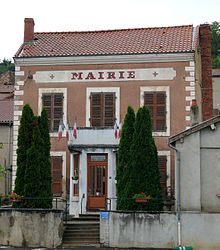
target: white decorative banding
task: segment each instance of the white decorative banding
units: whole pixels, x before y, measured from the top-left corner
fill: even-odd
[[[191,106],[190,108],[190,106],[186,106],[186,111],[190,111]]]
[[[189,82],[194,81],[195,81],[195,77],[189,76],[187,77],[185,77],[185,81],[191,81]]]
[[[22,111],[19,111],[15,110],[14,112],[14,116],[21,116],[22,115]]]
[[[20,70],[20,66],[15,66],[15,72],[21,71]]]
[[[21,106],[25,103],[22,101],[14,101],[14,105],[17,106]]]
[[[196,98],[193,96],[186,96],[185,99],[187,101],[191,101]]]
[[[24,71],[15,71],[15,76],[24,76]]]
[[[187,91],[195,91],[195,87],[193,86],[186,86],[185,89]]]
[[[195,98],[195,91],[190,91],[190,96],[194,96]]]
[[[189,116],[187,116],[185,117],[186,121],[190,121],[191,119],[191,117]]]
[[[190,72],[190,76],[194,77],[195,76],[195,72]]]
[[[195,82],[193,80],[191,83],[190,81],[190,86],[195,86]]]
[[[194,61],[190,61],[190,66],[195,66],[195,62]]]
[[[185,67],[185,71],[195,71],[195,67],[189,66],[191,67],[187,66],[189,67]]]
[[[22,86],[24,85],[24,81],[17,81],[17,85]]]
[[[20,121],[18,120],[16,121],[15,122],[14,120],[13,125],[18,126],[20,125]]]
[[[24,91],[23,90],[19,90],[19,92],[17,89],[15,92],[14,90],[14,95],[17,96],[19,96],[24,95]]]

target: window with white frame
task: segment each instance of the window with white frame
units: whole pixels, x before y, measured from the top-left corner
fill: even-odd
[[[116,121],[119,125],[119,103],[120,103],[119,99],[120,89],[118,88],[87,88],[87,93],[86,114],[86,126],[89,127],[113,127],[115,122]]]
[[[153,135],[156,136],[169,136],[170,134],[170,100],[169,87],[167,86],[155,86],[151,87],[141,87],[140,92],[140,104],[141,106],[145,105],[149,110],[151,114],[152,127]]]
[[[50,132],[52,136],[56,136],[57,134],[60,121],[61,121],[65,124],[66,124],[67,116],[67,89],[65,88],[39,88],[38,110],[39,115],[44,107],[47,110],[49,125]]]

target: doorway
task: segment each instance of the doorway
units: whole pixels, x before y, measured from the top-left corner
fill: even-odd
[[[107,183],[108,161],[108,155],[106,154],[88,154],[87,157],[88,157],[87,166],[87,209],[90,210],[104,209],[105,205],[105,200],[107,196]]]

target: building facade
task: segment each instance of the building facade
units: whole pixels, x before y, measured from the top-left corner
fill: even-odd
[[[168,145],[168,137],[191,126],[190,109],[192,100],[196,99],[199,106],[199,119],[203,120],[212,116],[212,94],[210,29],[207,24],[195,28],[190,25],[174,27],[80,32],[58,32],[34,33],[34,20],[26,17],[25,21],[24,42],[14,57],[16,68],[16,83],[14,117],[15,125],[14,130],[13,163],[13,181],[16,175],[16,154],[18,129],[23,105],[29,102],[35,114],[40,114],[43,107],[48,111],[51,135],[51,164],[53,183],[53,192],[55,196],[70,199],[70,213],[77,215],[92,210],[103,208],[107,200],[114,209],[116,198],[116,158],[119,138],[115,138],[114,128],[115,124],[119,125],[123,120],[129,105],[137,111],[140,106],[145,105],[150,109],[152,117],[153,133],[158,150],[161,173],[161,184],[165,194],[167,187],[174,187],[174,156]],[[60,121],[71,127],[71,134],[68,141],[64,130],[61,139],[57,138]],[[78,181],[72,180],[72,176],[79,176]]]

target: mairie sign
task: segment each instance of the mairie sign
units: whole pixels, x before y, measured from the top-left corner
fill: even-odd
[[[137,69],[128,69],[94,70],[84,70],[62,71],[38,71],[34,74],[33,79],[38,83],[45,83],[66,82],[78,83],[81,82],[105,82],[126,81],[157,80],[173,80],[176,75],[176,71],[172,68],[141,68]]]

